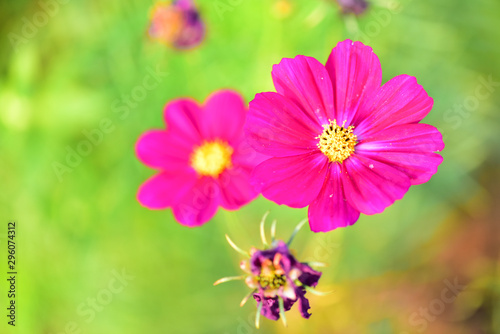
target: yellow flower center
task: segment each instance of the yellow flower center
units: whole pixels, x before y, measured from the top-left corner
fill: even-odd
[[[257,280],[262,288],[265,289],[276,289],[286,284],[286,276],[273,273],[273,275],[262,275],[257,276]]]
[[[285,273],[283,269],[280,264],[280,261],[282,257],[281,253],[276,253],[272,261],[269,259],[264,260],[261,265],[261,273],[256,278],[257,281],[263,289],[276,289],[286,284],[286,278]]]
[[[205,142],[201,145],[195,148],[191,156],[190,161],[192,167],[199,175],[217,177],[226,169],[232,167],[231,157],[233,153],[233,148],[225,142],[220,140],[211,141]]]
[[[354,152],[354,148],[357,142],[357,136],[352,132],[355,126],[344,127],[345,123],[345,120],[341,127],[336,123],[335,119],[328,124],[323,126],[324,129],[321,135],[315,138],[320,140],[317,145],[321,152],[327,156],[330,162],[338,162],[342,163],[346,159]]]

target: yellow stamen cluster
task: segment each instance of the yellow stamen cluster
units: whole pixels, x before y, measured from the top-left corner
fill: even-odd
[[[259,283],[262,288],[271,290],[276,289],[286,284],[286,278],[285,273],[283,269],[280,264],[282,256],[280,253],[276,253],[272,262],[270,259],[266,259],[261,265],[261,273],[256,277],[256,281]]]
[[[286,284],[286,276],[284,275],[275,274],[273,275],[267,276],[261,275],[257,276],[257,280],[261,287],[265,289],[267,288],[270,289],[276,289]]]
[[[205,176],[218,177],[225,169],[233,167],[231,159],[233,152],[233,148],[225,142],[220,140],[213,141],[208,141],[195,148],[192,154],[191,153],[190,163],[194,170],[201,176]]]
[[[345,120],[341,127],[336,123],[335,119],[328,124],[323,126],[324,129],[321,135],[315,138],[320,140],[317,145],[321,152],[327,156],[331,162],[339,162],[341,163],[351,155],[354,151],[355,146],[357,142],[357,137],[353,132],[354,126],[345,127]]]

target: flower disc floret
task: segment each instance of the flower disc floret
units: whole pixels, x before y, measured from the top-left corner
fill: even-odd
[[[323,130],[322,134],[315,138],[320,140],[317,145],[321,152],[327,156],[330,162],[339,162],[341,163],[350,156],[354,152],[354,148],[357,142],[357,137],[353,132],[354,126],[345,127],[345,120],[341,127],[333,119],[329,124],[323,125],[324,130]]]
[[[232,167],[231,157],[234,151],[232,147],[222,140],[216,140],[214,141],[208,141],[195,148],[190,159],[191,165],[196,172],[201,176],[205,176],[218,177],[224,170]]]

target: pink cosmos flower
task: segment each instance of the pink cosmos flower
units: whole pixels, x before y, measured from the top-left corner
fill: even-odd
[[[340,43],[333,49],[325,66],[312,57],[298,56],[293,59],[284,59],[273,67],[272,76],[277,92],[260,93],[251,101],[245,129],[251,145],[260,152],[271,157],[256,167],[252,177],[257,188],[267,199],[299,209],[309,205],[308,214],[311,229],[315,232],[324,232],[354,224],[362,213],[370,215],[380,213],[396,200],[401,199],[411,186],[429,181],[443,158],[434,152],[442,150],[444,146],[440,132],[433,126],[419,123],[432,108],[433,100],[411,75],[398,75],[381,86],[381,64],[371,48],[360,43],[347,40]]]
[[[260,162],[259,155],[249,146],[244,138],[243,130],[247,109],[243,100],[237,93],[230,91],[218,91],[209,97],[203,106],[199,106],[194,100],[182,99],[171,101],[166,105],[164,115],[167,129],[148,131],[139,138],[136,147],[137,157],[146,165],[160,171],[141,186],[137,196],[140,203],[150,209],[159,209],[172,208],[174,216],[181,224],[192,227],[202,225],[214,216],[219,206],[229,210],[235,210],[254,199],[258,194],[250,184],[250,175],[254,167]]]

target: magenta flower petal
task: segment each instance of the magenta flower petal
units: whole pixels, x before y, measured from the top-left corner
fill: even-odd
[[[258,194],[254,186],[249,181],[252,173],[256,165],[266,159],[266,157],[258,153],[252,148],[251,148],[246,140],[241,140],[240,143],[235,144],[234,147],[236,148],[232,156],[232,160],[234,167],[223,172],[218,180],[221,191],[221,206],[228,210],[235,210],[254,199]]]
[[[268,319],[276,321],[280,318],[279,309],[279,302],[277,296],[272,298],[263,296],[259,294],[255,293],[253,296],[257,303],[262,301],[262,305],[261,314]],[[284,299],[283,306],[285,312],[289,311],[297,300]]]
[[[298,208],[307,206],[318,194],[323,184],[328,166],[328,160],[320,153],[309,154],[287,157],[276,157],[265,161],[256,167],[253,174],[253,180],[257,189],[262,192],[263,196],[270,199],[279,204],[285,204],[291,207]],[[268,177],[272,175],[272,178]]]
[[[354,42],[350,40],[346,40],[338,43],[331,53],[325,66],[329,74],[333,86],[335,113],[328,117],[335,118],[340,125],[345,120],[349,125],[364,111],[358,109],[361,102],[372,95],[380,87],[382,78],[382,72],[380,62],[378,58],[373,52],[372,48],[364,45],[360,42]]]
[[[246,138],[241,138],[240,142],[233,145],[236,149],[232,156],[232,161],[235,166],[240,166],[248,168],[253,170],[255,166],[268,159],[269,157],[258,152],[251,146]]]
[[[285,97],[276,93],[263,93],[257,94],[250,107],[253,112],[249,114],[245,129],[247,137],[255,149],[264,154],[276,156],[287,156],[303,154],[316,149],[317,140],[313,138],[322,130],[321,126],[309,118],[307,114],[305,113]]]
[[[179,170],[174,172],[164,171],[148,179],[139,189],[137,197],[139,202],[144,206],[150,209],[164,209],[176,203],[179,197],[183,196],[190,191],[197,181],[197,177],[193,170]],[[176,193],[176,197],[171,195]]]
[[[200,126],[204,138],[208,139],[221,138],[232,144],[241,137],[243,125],[244,125],[247,110],[245,103],[240,95],[233,91],[223,90],[215,93],[208,97],[203,113],[203,117]],[[227,110],[233,110],[229,114]]]
[[[357,146],[357,153],[383,163],[392,165],[407,174],[410,178],[412,185],[419,184],[426,182],[436,173],[439,165],[443,160],[442,156],[431,152],[441,151],[444,147],[441,133],[434,127],[426,124],[408,124],[392,127],[375,134],[369,138],[365,138],[362,143]]]
[[[345,163],[346,176],[342,179],[345,193],[350,204],[359,211],[369,215],[383,212],[385,208],[394,203],[394,201],[402,198],[409,188],[411,184],[408,176],[396,168],[360,155],[352,155]]]
[[[330,167],[321,191],[315,200],[309,205],[308,215],[310,227],[313,232],[326,232],[341,227],[345,227],[354,224],[359,218],[360,212],[352,207],[347,200],[342,182],[342,172],[343,168],[337,164],[332,164]]]
[[[224,171],[218,181],[221,191],[221,206],[228,210],[235,210],[254,199],[257,195],[257,194],[254,188],[248,181],[250,178],[252,172],[252,168],[247,168],[240,166],[241,167]]]
[[[275,88],[277,92],[295,103],[311,120],[315,121],[319,124],[326,124],[331,117],[333,108],[333,96],[332,83],[329,79],[328,73],[322,64],[312,57],[297,56],[292,59],[286,58],[282,59],[280,63],[273,66],[272,75]]]
[[[159,170],[158,174],[144,183],[139,189],[138,200],[144,206],[151,209],[159,209],[172,208],[175,217],[181,224],[192,227],[202,225],[214,216],[219,206],[233,210],[246,204],[258,195],[250,181],[250,175],[255,166],[262,161],[264,157],[249,146],[242,131],[247,110],[241,97],[236,92],[222,91],[212,95],[202,107],[190,99],[178,99],[167,104],[164,115],[167,126],[166,130],[148,131],[140,137],[136,145],[136,152],[139,159],[148,166]]]
[[[373,97],[364,104],[363,120],[357,125],[357,133],[368,136],[389,127],[404,124],[417,123],[423,119],[433,107],[433,100],[417,82],[416,78],[408,75],[400,75],[393,78],[383,85]]]
[[[321,273],[313,269],[306,263],[300,263],[295,265],[300,269],[301,273],[298,278],[298,281],[303,285],[312,287],[316,287],[318,283]]]
[[[308,311],[310,308],[309,300],[305,297],[305,292],[306,292],[304,288],[299,288],[296,290],[296,294],[299,302],[299,310],[303,318],[308,319],[311,315]]]
[[[215,180],[209,177],[201,177],[196,183],[179,201],[172,206],[174,216],[181,224],[190,227],[194,227],[202,225],[214,216],[220,203],[220,189]]]
[[[139,159],[146,165],[151,168],[158,169],[164,169],[172,171],[180,169],[185,169],[189,162],[189,156],[191,153],[192,147],[181,138],[165,131],[157,130],[153,130],[145,133],[138,139],[136,146],[136,153]]]
[[[182,137],[187,142],[191,144],[201,144],[202,140],[201,127],[202,110],[195,101],[188,99],[179,99],[170,102],[166,105],[164,113],[164,118],[168,129]]]

